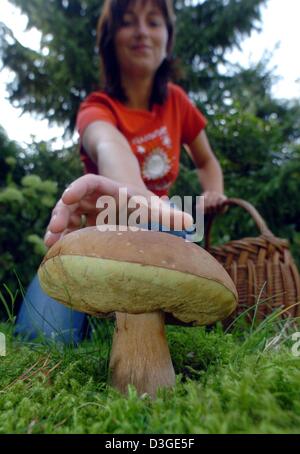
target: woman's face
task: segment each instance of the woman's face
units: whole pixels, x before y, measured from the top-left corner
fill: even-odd
[[[132,75],[149,76],[154,76],[157,70],[166,56],[167,52],[168,32],[164,17],[160,9],[150,0],[143,5],[141,1],[137,0],[136,2],[132,2],[123,17],[121,26],[117,31],[115,37],[115,49],[118,62],[120,66],[121,75],[134,76]]]

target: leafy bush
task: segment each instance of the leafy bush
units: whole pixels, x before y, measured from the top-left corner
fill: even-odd
[[[19,279],[25,288],[35,273],[46,250],[43,241],[45,230],[53,207],[57,200],[58,196],[65,188],[68,183],[81,174],[81,168],[78,157],[72,148],[54,152],[44,143],[36,144],[29,149],[25,150],[7,138],[3,130],[0,130],[1,153],[0,158],[0,215],[1,219],[0,230],[0,291],[9,297],[9,292],[14,295],[18,292],[16,299],[17,303],[21,299]],[[3,312],[0,308],[0,318]]]
[[[228,197],[235,197],[244,199],[252,203],[264,218],[275,235],[290,240],[294,257],[300,263],[299,243],[300,233],[300,199],[296,196],[300,191],[300,147],[286,137],[287,122],[282,121],[273,117],[262,119],[250,112],[242,111],[237,104],[231,111],[215,113],[209,120],[207,131],[212,147],[221,164],[224,175],[225,192]],[[255,224],[248,214],[240,209],[231,209],[217,218],[213,232],[213,243],[219,243],[248,236],[258,236],[259,233]],[[197,173],[191,160],[185,152],[181,160],[180,175],[172,190],[172,194],[196,196],[202,194]]]
[[[57,191],[57,187],[56,183],[49,180],[42,181],[38,175],[31,175],[23,177],[19,185],[13,184],[0,190],[0,214],[2,221],[0,227],[0,282],[5,283],[14,292],[18,287],[18,282],[15,273],[19,276],[20,280],[26,285],[32,277],[34,272],[37,268],[46,250],[42,239],[47,221],[53,205],[56,199]]]

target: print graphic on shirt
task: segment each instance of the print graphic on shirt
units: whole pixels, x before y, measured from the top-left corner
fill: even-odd
[[[145,147],[139,145],[138,147],[137,145],[137,152],[141,154],[145,153],[146,150]]]
[[[171,174],[172,166],[175,161],[172,151],[172,142],[168,130],[166,126],[163,126],[143,136],[137,136],[132,139],[131,143],[139,162],[143,179],[151,186],[151,189],[160,189],[167,188],[171,183]]]
[[[163,178],[169,171],[171,167],[169,158],[163,149],[159,148],[155,148],[148,154],[144,161],[142,169],[142,175],[145,179],[152,180]]]
[[[163,126],[143,136],[137,136],[132,140],[132,144],[136,146],[139,150],[141,153],[145,152],[145,148],[143,144],[150,142],[158,138],[160,139],[162,144],[167,148],[171,148],[172,144],[171,139],[166,126]]]

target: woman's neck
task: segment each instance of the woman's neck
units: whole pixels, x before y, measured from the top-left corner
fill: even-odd
[[[137,79],[131,78],[129,79],[123,79],[122,84],[128,99],[126,106],[134,109],[149,110],[150,106],[149,105],[152,91],[153,83],[153,79],[151,78],[147,79],[143,79],[139,78]]]

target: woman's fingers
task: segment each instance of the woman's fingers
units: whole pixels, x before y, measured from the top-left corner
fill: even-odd
[[[171,226],[182,225],[184,229],[190,227],[193,223],[192,216],[177,209],[172,208],[148,190],[130,185],[125,185],[102,176],[92,174],[88,174],[81,177],[71,184],[63,194],[62,199],[65,204],[80,204],[80,208],[85,212],[94,211],[94,215],[97,211],[96,206],[97,199],[103,195],[110,195],[116,202],[116,208],[123,211],[129,200],[139,199],[140,195],[144,198],[150,219],[158,216],[160,223],[165,216],[165,220],[169,215],[169,219]],[[156,203],[151,203],[151,197],[156,198]],[[132,204],[128,210],[129,214],[132,210]],[[124,193],[120,198],[120,191]]]
[[[99,198],[102,195],[109,195],[115,198],[118,194],[119,190],[122,186],[121,184],[102,176],[94,174],[88,174],[79,178],[72,183],[65,191],[62,196],[62,201],[67,205],[79,203],[88,197],[93,195],[95,198]]]
[[[52,231],[54,233],[62,232],[63,230],[67,228],[70,220],[70,218],[73,212],[76,208],[76,206],[70,206],[72,205],[67,206],[63,203],[61,199],[58,202],[52,212],[52,216],[48,226],[48,230]]]
[[[54,233],[49,230],[48,229],[44,237],[44,242],[47,247],[51,247],[55,242],[59,240],[62,234],[63,233]]]
[[[187,213],[172,207],[167,203],[149,191],[135,186],[126,186],[113,180],[98,175],[88,174],[75,180],[66,190],[52,212],[52,217],[49,223],[44,240],[46,245],[50,247],[65,234],[82,227],[82,214],[86,214],[86,225],[96,225],[97,216],[101,210],[100,205],[97,206],[97,201],[102,195],[106,196],[110,196],[114,199],[118,213],[115,213],[117,219],[120,210],[127,209],[128,217],[135,209],[135,200],[137,200],[137,209],[138,205],[138,199],[142,196],[144,208],[150,222],[159,223],[169,226],[177,230],[186,229],[193,225],[193,218]],[[124,192],[120,197],[120,190]]]
[[[49,230],[46,233],[44,237],[44,242],[47,247],[51,247],[53,245],[60,239],[69,233],[73,231],[78,230],[78,228],[68,228],[58,233],[54,233]]]
[[[150,219],[156,221],[158,216],[159,223],[163,225],[168,225],[171,229],[178,230],[183,230],[188,229],[192,227],[194,223],[193,217],[189,214],[177,208],[172,206],[167,202],[163,201],[159,199],[159,203],[149,210]]]
[[[204,210],[206,214],[216,214],[214,213],[220,212],[223,207],[224,202],[227,198],[224,194],[212,191],[208,191],[203,194],[204,198]]]

